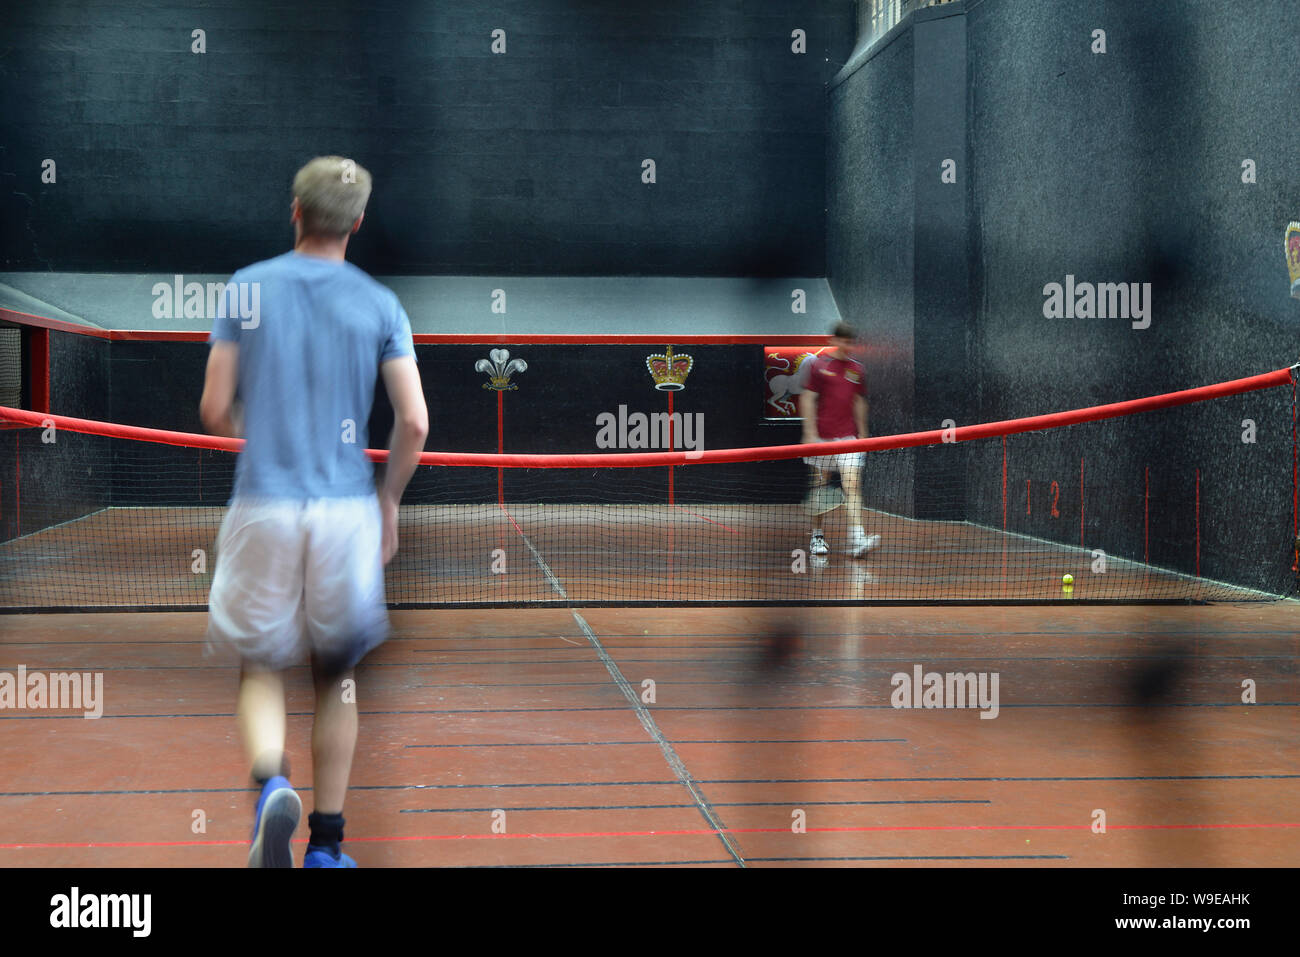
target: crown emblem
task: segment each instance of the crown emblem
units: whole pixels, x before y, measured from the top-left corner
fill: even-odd
[[[475,365],[475,371],[489,374],[489,381],[483,384],[483,388],[499,391],[516,390],[518,385],[510,382],[510,376],[516,372],[527,371],[527,363],[519,358],[511,359],[508,351],[503,349],[495,349],[490,351],[488,359],[479,359]]]
[[[655,383],[655,389],[662,391],[678,391],[685,389],[685,381],[693,366],[692,356],[674,353],[670,344],[664,354],[649,355],[646,360],[647,367]]]
[[[1291,296],[1300,299],[1300,222],[1293,221],[1288,225],[1285,240],[1285,248],[1291,284]]]

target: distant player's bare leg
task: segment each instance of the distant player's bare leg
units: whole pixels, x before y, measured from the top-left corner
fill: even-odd
[[[850,530],[861,527],[861,468],[847,468],[841,471],[841,482],[845,497],[844,514]]]
[[[828,472],[814,465],[809,465],[810,475],[809,484],[810,488],[810,492],[828,483],[829,477]],[[811,526],[813,534],[818,534],[822,528],[822,523],[825,516],[816,516],[812,519]]]
[[[312,667],[316,696],[315,716],[312,734],[315,811],[321,814],[342,814],[358,732],[358,721],[354,672],[350,670],[327,676],[313,657]]]
[[[855,557],[862,557],[878,545],[880,538],[879,534],[866,535],[861,523],[862,519],[861,495],[862,473],[861,467],[851,467],[842,471],[841,480],[845,491],[846,507],[846,521],[849,526],[849,541],[848,552]]]
[[[286,726],[285,695],[282,674],[260,665],[245,662],[242,669],[238,703],[238,723],[254,779],[265,780],[283,773]]]

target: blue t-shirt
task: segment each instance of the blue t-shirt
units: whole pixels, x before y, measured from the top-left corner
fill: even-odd
[[[374,467],[367,457],[368,424],[380,362],[414,353],[409,319],[394,293],[351,264],[292,252],[237,270],[228,285],[208,342],[229,341],[239,344],[237,397],[243,402],[245,448],[237,463],[233,497],[304,500],[374,494]]]

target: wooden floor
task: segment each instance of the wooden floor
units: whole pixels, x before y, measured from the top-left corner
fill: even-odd
[[[390,603],[427,606],[479,603],[642,602],[829,602],[892,601],[898,602],[1124,600],[1248,600],[1266,595],[1113,557],[1099,574],[1089,550],[965,523],[920,521],[873,511],[863,513],[866,531],[881,535],[880,547],[859,561],[844,555],[849,539],[842,510],[823,523],[834,554],[824,557],[809,555],[810,520],[794,505],[486,505],[403,506],[400,551],[385,575]],[[0,544],[0,608],[26,609],[137,606],[205,607],[216,557],[215,544],[224,509],[212,508],[110,508]],[[1069,592],[1061,586],[1066,573],[1075,579]]]
[[[1300,866],[1300,681],[1296,602],[1202,606],[887,607],[456,610],[395,611],[396,635],[359,669],[360,737],[348,803],[346,848],[362,866],[964,866]],[[254,803],[233,717],[238,670],[228,657],[202,657],[203,613],[0,615],[0,671],[102,672],[106,703],[98,721],[68,711],[0,710],[0,866],[243,866]],[[893,674],[910,674],[921,671],[998,673],[998,716],[983,720],[978,709],[893,708]],[[311,810],[310,683],[299,669],[291,675],[289,749],[306,814]],[[1253,683],[1258,704],[1242,704],[1243,682]]]

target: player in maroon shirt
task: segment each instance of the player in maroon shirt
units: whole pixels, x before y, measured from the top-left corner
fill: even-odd
[[[830,339],[831,351],[814,358],[800,398],[800,410],[803,420],[803,440],[805,444],[867,437],[868,400],[863,366],[852,357],[859,347],[856,329],[845,323],[838,323],[833,330]],[[850,527],[848,552],[855,557],[861,557],[879,544],[880,535],[866,535],[861,524],[861,477],[863,452],[804,458],[813,469],[813,485],[825,484],[830,471],[839,471],[845,498],[846,517]],[[810,552],[815,556],[827,555],[829,548],[821,528],[815,525],[812,530]]]

